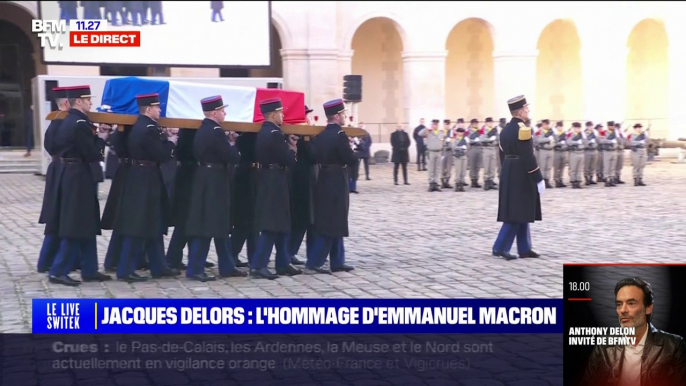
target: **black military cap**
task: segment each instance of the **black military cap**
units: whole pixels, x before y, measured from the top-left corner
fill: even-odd
[[[528,105],[524,95],[522,95],[512,98],[507,102],[510,110],[511,111],[515,111],[520,109]]]
[[[573,122],[572,126],[576,128],[580,128],[581,126],[580,122]]]
[[[94,96],[91,92],[90,86],[84,85],[79,86],[66,87],[67,98],[71,99],[82,98],[89,98]]]
[[[644,127],[639,123],[637,123],[632,127],[636,128],[640,128]]]
[[[63,87],[56,87],[52,89],[54,99],[58,99],[67,98],[67,88]]]
[[[613,126],[615,125],[614,121],[608,121],[607,124],[608,128],[609,126]]]
[[[536,127],[539,128],[542,126],[542,122],[541,124],[540,122],[536,124]]]
[[[463,128],[457,128],[456,131],[462,133],[466,132],[465,131],[465,129]]]
[[[459,118],[457,121],[457,123],[464,123],[464,119],[463,118]]]
[[[499,123],[504,124],[508,121],[507,120],[506,118],[500,118]]]
[[[540,122],[543,124],[550,124],[550,123],[549,119],[545,119]]]
[[[314,111],[313,110],[313,109],[308,108],[307,104],[306,106],[305,104],[305,110],[306,114],[307,114]]]
[[[138,107],[153,106],[159,105],[160,103],[159,97],[158,93],[152,93],[148,94],[136,95],[136,99]]]
[[[325,115],[328,116],[332,116],[346,110],[345,105],[342,99],[336,99],[326,102],[323,106],[325,111]]]
[[[621,123],[617,122],[616,124],[615,122],[615,127],[618,127],[618,129],[621,125]]]
[[[593,122],[591,121],[587,121],[585,125],[586,127],[593,126]]]
[[[564,125],[562,121],[558,121],[556,124],[556,127],[563,127],[563,125]]]
[[[217,96],[208,97],[201,100],[202,108],[204,112],[210,111],[219,110],[224,108],[228,106],[228,104],[224,104],[221,96],[217,95]]]
[[[434,119],[433,118],[432,123],[436,123],[436,124],[440,123],[440,120],[438,119]]]
[[[280,98],[271,98],[263,100],[259,103],[260,110],[263,115],[276,111],[283,110],[282,102]]]
[[[485,121],[486,123],[493,122],[493,121],[492,117],[487,117]]]
[[[477,123],[479,122],[478,119],[474,118],[472,119],[471,119],[470,123]]]
[[[443,122],[445,124],[450,124],[451,122],[451,120],[449,119],[444,119]]]

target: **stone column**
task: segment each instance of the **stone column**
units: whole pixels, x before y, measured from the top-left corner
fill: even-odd
[[[431,52],[402,52],[404,79],[404,121],[408,123],[408,127],[410,131],[419,124],[420,118],[425,118],[428,126],[432,119],[445,119],[445,64],[448,51],[433,51]]]
[[[314,109],[314,115],[318,115],[321,121],[324,116],[323,104],[327,101],[338,98],[342,98],[343,94],[340,85],[342,81],[337,78],[339,66],[337,49],[325,49],[308,49],[309,61],[309,88],[306,92],[306,100],[310,103],[307,105]]]
[[[667,139],[671,140],[675,140],[686,137],[686,108],[683,106],[686,102],[686,76],[683,75],[686,68],[686,26],[683,25],[682,21],[673,20],[666,23],[669,40],[669,103],[668,124],[669,130]]]
[[[283,87],[287,90],[303,92],[305,93],[305,101],[309,106],[309,66],[307,50],[305,49],[281,49],[280,51],[282,59],[283,71]]]
[[[519,95],[524,95],[531,106],[531,115],[533,119],[537,119],[536,108],[536,63],[538,54],[538,50],[518,50],[514,51],[493,51],[494,65],[495,103],[495,120],[503,117],[509,120],[511,116],[507,103],[508,100]]]

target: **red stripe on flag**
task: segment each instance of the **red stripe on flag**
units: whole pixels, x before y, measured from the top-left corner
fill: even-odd
[[[260,101],[273,98],[280,98],[284,109],[284,124],[296,124],[306,122],[305,115],[305,110],[304,93],[277,89],[256,88],[256,96],[255,101],[253,122],[259,123],[265,121],[259,107]]]

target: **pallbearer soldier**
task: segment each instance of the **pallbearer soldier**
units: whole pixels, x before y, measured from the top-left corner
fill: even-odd
[[[478,182],[479,174],[482,164],[482,145],[480,139],[480,131],[478,127],[478,119],[475,118],[470,121],[470,127],[467,133],[469,139],[470,147],[468,154],[468,167],[470,172],[471,186],[473,188],[479,188],[483,187]]]
[[[573,122],[573,131],[567,135],[567,143],[569,151],[569,169],[570,181],[574,189],[581,189],[581,178],[583,167],[585,148],[585,144],[586,140],[581,130],[581,124],[578,122]]]
[[[552,172],[554,157],[554,148],[556,143],[553,131],[550,127],[550,122],[548,119],[544,119],[541,124],[542,127],[540,131],[536,132],[534,139],[534,144],[538,152],[538,156],[537,161],[541,168],[546,188],[553,188],[549,181],[552,176]]]
[[[485,122],[485,126],[483,129],[480,141],[482,144],[482,154],[484,169],[484,190],[497,189],[497,184],[493,181],[495,174],[495,169],[497,161],[497,157],[496,155],[499,151],[499,136],[497,127],[494,126],[494,122],[492,118],[488,117]]]
[[[586,122],[585,135],[587,141],[586,144],[586,150],[584,156],[584,169],[585,185],[587,186],[597,184],[593,179],[597,161],[597,150],[598,146],[597,137],[597,133],[594,129],[591,121]]]
[[[167,225],[169,221],[169,203],[166,189],[163,182],[160,165],[174,156],[176,137],[164,138],[161,129],[156,125],[161,113],[159,97],[157,93],[136,95],[140,115],[128,135],[127,142],[130,163],[113,229],[123,237],[121,258],[117,268],[117,278],[122,281],[131,282],[141,282],[149,278],[136,275],[135,268],[146,253],[149,260],[152,277],[157,278],[179,276],[179,270],[169,269],[164,258],[164,244],[163,235],[167,233]]]
[[[605,187],[609,187],[616,186],[616,180],[615,176],[616,168],[616,161],[618,140],[613,121],[609,121],[607,124],[607,132],[601,143],[603,145],[604,161],[603,160],[604,168]]]
[[[260,109],[265,118],[261,128],[257,135],[255,151],[256,160],[259,164],[259,169],[257,175],[257,184],[255,214],[255,229],[260,232],[254,259],[250,262],[251,276],[259,278],[274,279],[278,277],[270,272],[267,268],[272,250],[276,249],[275,265],[277,273],[290,276],[300,274],[301,270],[292,265],[288,242],[288,237],[291,231],[291,201],[289,189],[289,169],[296,164],[297,136],[287,137],[280,127],[283,121],[283,107],[280,98],[273,98],[260,101]],[[346,140],[346,146],[350,146]]]
[[[220,277],[243,277],[248,275],[237,269],[230,251],[229,238],[231,231],[231,176],[230,164],[237,164],[241,156],[234,145],[230,142],[220,124],[225,120],[225,105],[221,96],[212,96],[202,100],[201,104],[205,117],[195,136],[193,143],[193,153],[199,164],[193,176],[190,204],[185,232],[190,241],[190,255],[185,277],[203,282],[216,280],[214,276],[209,276],[204,272],[205,264],[212,239],[213,239],[217,253]]]
[[[629,144],[631,148],[631,155],[633,170],[634,186],[647,186],[643,182],[643,171],[647,161],[647,137],[644,132],[640,123],[634,124],[634,133],[628,136]]]
[[[598,124],[595,128],[597,135],[597,141],[598,143],[597,148],[598,150],[596,166],[596,174],[598,182],[605,182],[604,173],[604,149],[603,140],[606,134],[603,128],[603,124]]]
[[[467,137],[465,137],[465,129],[459,126],[456,130],[456,137],[453,142],[452,153],[454,158],[455,172],[455,192],[464,192],[464,186],[466,186],[465,180],[467,168],[467,155],[469,148],[469,142]]]
[[[453,165],[452,148],[451,143],[453,134],[450,127],[451,121],[448,119],[444,119],[443,124],[443,130],[445,133],[445,137],[441,154],[441,166],[442,170],[441,177],[441,187],[448,189],[452,188],[449,182],[451,175]]]
[[[624,184],[625,182],[621,180],[621,173],[623,168],[624,162],[624,154],[626,142],[626,139],[619,123],[616,123],[615,127],[615,131],[617,136],[617,153],[616,157],[615,180],[616,184]]]
[[[241,134],[236,140],[236,145],[240,153],[240,160],[235,170],[233,181],[233,206],[232,210],[233,220],[233,227],[231,237],[231,241],[232,255],[238,267],[249,266],[244,262],[239,261],[238,256],[247,242],[247,251],[248,261],[252,263],[257,244],[258,232],[255,231],[254,218],[256,189],[257,167],[255,159],[255,148],[257,133],[247,132]]]
[[[554,146],[554,155],[553,164],[555,184],[555,188],[563,188],[567,186],[563,182],[564,169],[567,161],[567,151],[568,149],[566,141],[566,134],[563,126],[563,122],[559,121],[556,125],[554,136],[555,145]]]
[[[94,180],[89,163],[102,161],[108,133],[102,132],[96,135],[92,124],[87,115],[92,107],[90,86],[75,86],[66,88],[66,96],[71,107],[68,115],[56,131],[54,139],[55,153],[61,157],[62,168],[58,184],[57,197],[49,213],[55,216],[46,218],[46,233],[56,232],[60,240],[60,248],[49,273],[49,282],[73,286],[81,283],[70,278],[68,273],[76,258],[80,260],[81,274],[83,281],[104,281],[111,280],[110,276],[98,272],[96,236],[101,234],[100,219],[100,209],[94,188]]]
[[[345,272],[353,270],[353,266],[346,264],[345,259],[344,237],[348,237],[349,194],[345,183],[347,175],[346,165],[352,163],[356,156],[348,145],[348,137],[340,126],[346,122],[345,106],[341,98],[327,102],[323,105],[327,119],[327,126],[316,138],[314,146],[315,158],[320,170],[314,190],[314,212],[316,239],[313,252],[305,266],[310,270],[318,273]],[[327,256],[330,256],[330,270],[324,268]],[[441,150],[439,142],[436,153]],[[432,160],[429,165],[434,165]]]
[[[509,100],[508,105],[512,114],[513,118],[502,132],[500,138],[500,145],[503,158],[499,194],[498,221],[503,223],[502,227],[493,247],[492,254],[510,260],[518,258],[509,252],[516,236],[519,258],[539,257],[539,254],[532,250],[529,228],[529,223],[541,220],[540,192],[545,191],[545,186],[541,172],[534,155],[531,129],[524,124],[524,120],[528,119],[529,109],[524,95]]]
[[[55,226],[49,226],[49,224],[57,225],[56,222],[57,214],[55,211],[58,207],[60,177],[63,169],[55,142],[55,137],[58,129],[64,119],[54,119],[50,124],[44,135],[44,148],[51,157],[51,161],[48,167],[46,175],[44,195],[41,212],[39,219],[39,224],[46,224],[45,231],[45,236],[40,253],[37,265],[37,271],[40,273],[48,272],[54,261],[60,247],[60,241]],[[59,111],[68,111],[70,107],[67,97],[67,89],[63,87],[52,88],[54,101],[57,106]]]
[[[420,131],[419,135],[425,138],[425,144],[428,154],[428,168],[429,192],[437,191],[441,191],[438,182],[439,175],[442,175],[441,168],[441,153],[446,134],[444,131],[439,129],[439,119],[433,119],[432,122],[431,129],[425,128]]]

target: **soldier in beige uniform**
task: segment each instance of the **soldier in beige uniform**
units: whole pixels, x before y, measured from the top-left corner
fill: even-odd
[[[584,157],[584,169],[585,185],[587,186],[597,184],[593,179],[598,156],[597,147],[598,149],[597,134],[593,127],[593,123],[589,121],[586,122],[585,135],[587,141],[586,144],[586,149]]]
[[[467,137],[465,137],[465,127],[458,127],[456,130],[456,136],[452,144],[452,154],[454,159],[455,171],[455,192],[464,192],[464,186],[466,186],[465,180],[467,168],[467,155],[469,148],[469,141]]]
[[[647,161],[647,141],[648,139],[644,132],[640,123],[634,124],[634,133],[628,136],[629,144],[631,148],[631,157],[633,169],[634,186],[647,186],[643,182],[643,171]]]
[[[607,122],[607,131],[601,142],[603,149],[603,157],[605,185],[607,187],[611,187],[616,186],[616,180],[615,176],[616,168],[616,159],[617,151],[616,151],[618,142],[613,120],[612,121]]]
[[[484,190],[497,190],[497,184],[493,181],[495,174],[495,170],[497,159],[497,155],[499,152],[499,135],[497,127],[495,127],[493,119],[489,116],[485,121],[485,126],[480,137],[480,141],[482,144],[482,157],[484,169]]]
[[[623,168],[624,162],[624,155],[625,151],[626,139],[622,130],[620,123],[615,123],[615,131],[617,135],[617,153],[616,158],[615,179],[617,184],[624,184],[625,182],[621,180],[621,173]]]
[[[602,123],[595,126],[595,129],[598,136],[598,141],[597,139],[598,144],[597,148],[598,150],[596,168],[596,176],[598,182],[605,182],[604,173],[604,147],[600,141],[601,137],[604,137],[605,133]]]
[[[537,162],[542,172],[546,188],[553,188],[549,181],[551,177],[553,164],[555,140],[554,134],[550,126],[550,121],[546,119],[542,121],[541,129],[534,135],[534,145],[538,152]]]
[[[563,182],[563,176],[567,158],[567,151],[566,134],[563,125],[563,121],[558,121],[553,134],[555,143],[554,146],[554,157],[553,162],[555,185],[556,188],[563,188],[567,186]]]
[[[431,129],[425,128],[420,131],[419,135],[425,138],[425,144],[428,154],[428,168],[429,192],[438,191],[442,191],[438,185],[438,180],[441,173],[441,151],[442,151],[445,138],[445,134],[443,130],[439,129],[439,120],[435,118],[432,122]]]
[[[470,147],[468,154],[468,167],[470,172],[471,186],[473,188],[479,188],[483,187],[478,182],[480,169],[482,165],[482,145],[480,139],[481,134],[478,128],[478,119],[475,118],[471,120],[469,130],[467,134],[469,139]]]
[[[567,144],[569,152],[569,170],[570,180],[573,189],[581,189],[581,179],[584,162],[584,156],[586,144],[586,139],[581,130],[581,124],[578,122],[573,122],[573,131],[567,135]]]
[[[441,177],[441,187],[447,189],[454,188],[448,183],[451,177],[453,164],[452,149],[451,142],[453,138],[453,134],[450,127],[451,121],[448,119],[444,119],[443,124],[443,130],[445,134],[444,145],[441,154],[441,164],[442,168]]]

